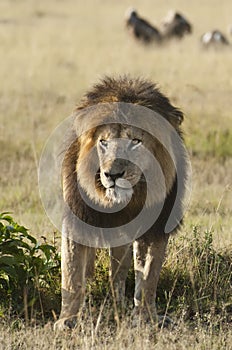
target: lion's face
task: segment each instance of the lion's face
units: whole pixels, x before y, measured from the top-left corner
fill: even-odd
[[[106,199],[112,204],[126,202],[130,199],[133,193],[133,187],[141,180],[142,172],[139,166],[139,162],[141,158],[141,153],[143,142],[143,134],[138,128],[136,131],[128,127],[120,128],[108,126],[99,131],[97,138],[97,151],[99,162],[100,181],[105,190]]]
[[[154,193],[150,194],[152,201],[156,201],[163,200],[167,193],[167,187],[170,188],[173,182],[174,176],[174,171],[171,167],[167,169],[167,173],[163,174],[162,164],[158,163],[167,162],[167,155],[160,145],[145,131],[131,126],[119,124],[109,124],[100,126],[95,129],[88,132],[80,137],[80,150],[76,168],[77,174],[78,182],[91,200],[106,207],[112,207],[115,205],[128,203],[137,189],[137,194],[146,189],[145,182],[149,180],[150,188],[154,189]],[[154,162],[154,156],[157,161],[158,162]],[[159,158],[157,159],[156,150]],[[162,172],[162,177],[159,173]]]

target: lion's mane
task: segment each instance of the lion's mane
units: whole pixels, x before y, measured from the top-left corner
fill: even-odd
[[[143,207],[146,200],[146,182],[142,181],[135,186],[133,197],[126,207],[117,212],[107,213],[97,210],[98,206],[101,207],[101,201],[103,206],[104,192],[100,189],[96,189],[95,198],[91,193],[95,190],[91,188],[91,171],[88,172],[88,164],[85,164],[84,172],[80,165],[80,158],[94,146],[95,136],[99,126],[92,124],[88,131],[84,133],[79,137],[75,137],[75,131],[71,144],[66,152],[62,169],[64,196],[65,201],[74,214],[78,216],[81,220],[91,225],[101,227],[117,227],[125,224],[137,216]],[[75,127],[80,130],[85,129],[91,110],[91,107],[105,104],[107,106],[116,103],[123,103],[132,104],[145,107],[161,115],[167,123],[175,129],[181,139],[183,138],[180,126],[183,120],[183,115],[180,110],[172,106],[168,98],[164,96],[152,82],[139,78],[133,79],[126,76],[117,78],[105,77],[101,82],[97,84],[85,94],[81,102],[75,109],[74,114],[76,117]],[[165,231],[165,226],[175,203],[178,212],[177,217],[181,217],[182,206],[187,168],[186,164],[183,160],[183,154],[179,155],[180,159],[176,159],[177,165],[181,160],[182,174],[182,183],[177,183],[177,178],[175,168],[172,158],[167,150],[156,140],[149,136],[152,140],[150,150],[158,160],[162,169],[165,179],[168,185],[168,189],[162,210],[154,225],[157,229],[157,233],[161,234]],[[87,188],[89,183],[88,191],[84,189],[85,194],[91,201],[95,202],[95,208],[91,207],[83,198],[79,179],[80,175],[84,180]],[[98,113],[98,108],[91,111],[97,115],[93,119],[97,125],[99,123],[104,123],[104,113]],[[176,199],[177,189],[177,185],[183,187],[182,193]],[[153,203],[150,203],[150,210],[156,206],[155,199],[155,188]],[[94,200],[99,195],[99,201]],[[176,226],[180,225],[177,219]],[[94,151],[92,156],[96,158]],[[169,148],[173,148],[172,143]]]

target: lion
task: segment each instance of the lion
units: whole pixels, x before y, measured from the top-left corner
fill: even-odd
[[[85,300],[86,279],[93,278],[96,249],[105,245],[101,243],[93,244],[95,229],[100,227],[105,235],[103,239],[108,240],[108,231],[115,228],[106,245],[110,251],[110,276],[113,288],[113,295],[118,306],[123,309],[125,305],[125,283],[132,259],[134,259],[135,281],[133,320],[141,319],[145,322],[157,322],[161,316],[157,316],[155,299],[158,281],[170,235],[177,231],[181,224],[183,213],[183,200],[185,195],[188,166],[184,150],[184,143],[181,126],[184,117],[182,112],[171,104],[168,98],[162,94],[153,82],[140,78],[132,78],[126,75],[118,77],[105,77],[87,92],[74,112],[73,134],[64,156],[62,167],[63,194],[65,205],[63,220],[61,258],[62,282],[62,303],[60,316],[53,328],[61,330],[73,328],[77,325]],[[172,225],[167,230],[167,224],[175,207]],[[140,214],[145,216],[145,220],[139,220]],[[89,244],[84,242],[90,237]],[[135,222],[131,227],[129,222]],[[179,141],[175,141],[176,136]]]

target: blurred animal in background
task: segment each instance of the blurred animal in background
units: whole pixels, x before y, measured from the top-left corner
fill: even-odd
[[[162,20],[161,25],[161,31],[163,39],[177,38],[179,39],[183,38],[186,34],[191,34],[192,32],[192,26],[184,16],[178,12],[172,11],[170,11],[166,17]]]
[[[138,15],[137,11],[133,8],[126,11],[126,26],[133,36],[138,40],[146,44],[153,43],[161,43],[162,39],[162,37],[158,29],[152,25],[147,21]]]
[[[160,28],[155,27],[146,20],[138,15],[138,13],[135,9],[131,8],[126,11],[126,27],[137,40],[146,44],[155,43],[161,44],[172,38],[176,38],[181,39],[187,34],[192,33],[192,26],[185,17],[178,12],[170,11],[168,14],[161,22]]]
[[[200,40],[202,47],[207,48],[213,47],[216,48],[220,48],[224,46],[228,46],[229,44],[229,42],[225,35],[220,31],[218,30],[213,30],[205,33],[201,36]]]

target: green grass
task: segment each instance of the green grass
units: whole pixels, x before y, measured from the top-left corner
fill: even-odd
[[[128,0],[121,2],[97,0],[88,0],[83,3],[70,0],[64,2],[57,0],[39,1],[23,0],[19,1],[1,0],[0,5],[0,53],[1,57],[0,78],[1,82],[0,101],[0,212],[10,211],[17,222],[29,229],[39,242],[44,235],[51,243],[55,230],[44,212],[39,195],[37,179],[38,165],[43,146],[53,129],[69,115],[85,90],[105,74],[118,74],[127,73],[147,77],[157,82],[162,91],[168,95],[173,103],[184,111],[185,119],[183,127],[193,167],[193,188],[190,206],[186,214],[185,225],[179,234],[170,241],[167,258],[161,277],[158,293],[160,312],[166,310],[178,319],[178,327],[171,331],[155,332],[156,340],[152,338],[149,329],[135,331],[124,323],[116,330],[107,324],[100,329],[101,334],[97,335],[92,331],[94,322],[88,321],[80,332],[76,331],[71,335],[53,335],[49,324],[45,327],[35,326],[42,321],[33,319],[29,328],[25,328],[24,321],[13,318],[10,310],[2,321],[0,349],[65,348],[96,348],[119,349],[140,347],[149,350],[156,342],[155,349],[229,349],[231,342],[231,301],[228,296],[231,279],[231,231],[232,221],[231,170],[232,116],[231,112],[232,70],[231,60],[232,50],[201,52],[198,39],[203,32],[216,27],[225,32],[231,23],[232,3],[228,0],[220,4],[217,0],[190,3],[183,0],[160,2],[135,0],[133,4]],[[124,27],[124,12],[131,5],[152,22],[157,23],[171,7],[182,11],[194,25],[194,34],[180,42],[173,42],[167,47],[147,49],[135,43],[128,35]],[[100,252],[96,272],[96,278],[90,289],[96,303],[96,310],[93,316],[98,315],[98,308],[108,291],[108,257],[106,252]],[[207,248],[209,237],[205,237],[206,232],[212,234],[212,241]],[[197,227],[198,235],[194,236],[193,227]],[[128,287],[133,285],[131,272]]]
[[[209,157],[214,157],[218,159],[224,160],[232,156],[232,131],[229,129],[220,130],[214,129],[206,133],[203,131],[199,133],[199,139],[192,137],[186,140],[188,149],[191,154],[198,157],[203,157],[206,159]]]

